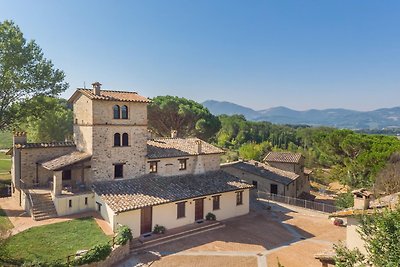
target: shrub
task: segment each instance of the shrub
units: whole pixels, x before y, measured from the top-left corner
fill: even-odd
[[[210,212],[206,215],[206,220],[213,221],[217,220],[216,219],[216,215]]]
[[[158,234],[164,234],[166,230],[167,229],[163,226],[159,226],[161,225],[156,224],[154,227],[153,233]]]
[[[74,264],[79,265],[81,265],[104,260],[109,256],[112,250],[112,248],[110,244],[106,243],[107,244],[102,244],[96,245],[92,248],[80,258],[74,260]]]
[[[115,243],[118,245],[125,245],[127,242],[132,240],[133,238],[131,230],[128,226],[122,225],[118,230],[118,231],[117,235],[115,239]]]

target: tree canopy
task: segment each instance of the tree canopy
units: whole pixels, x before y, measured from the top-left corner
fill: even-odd
[[[19,27],[11,21],[0,22],[0,122],[0,131],[8,128],[19,121],[18,115],[26,115],[33,107],[28,100],[33,97],[41,95],[48,96],[55,96],[67,89],[68,83],[64,82],[65,75],[63,71],[56,69],[51,61],[45,58],[41,49],[33,40],[27,41],[24,37]],[[43,109],[36,108],[37,115],[42,114]],[[24,109],[24,112],[18,112],[18,109]]]
[[[152,103],[148,107],[148,120],[149,128],[157,135],[165,137],[170,136],[171,130],[177,130],[179,136],[186,137],[191,136],[195,136],[204,140],[208,140],[216,134],[220,128],[220,123],[217,117],[216,117],[209,112],[207,108],[196,102],[188,99],[171,96],[158,96],[152,99]]]

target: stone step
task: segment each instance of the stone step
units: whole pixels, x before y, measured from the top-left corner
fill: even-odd
[[[146,249],[167,243],[177,240],[196,235],[206,232],[218,229],[225,227],[225,224],[224,224],[220,222],[215,222],[217,223],[210,224],[200,227],[193,229],[188,230],[174,234],[163,237],[158,238],[147,241],[141,241],[137,239],[136,241],[132,241],[130,249],[131,254],[132,253],[136,253]]]
[[[32,204],[32,216],[35,221],[44,220],[52,218],[57,217],[57,213],[50,193],[43,194],[31,192]]]

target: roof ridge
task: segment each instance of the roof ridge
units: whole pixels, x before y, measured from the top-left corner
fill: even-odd
[[[108,92],[121,93],[125,93],[138,94],[138,92],[136,91],[125,91],[115,90],[105,89],[101,89],[101,91]],[[84,88],[77,88],[77,90],[81,90],[92,91],[92,89]]]

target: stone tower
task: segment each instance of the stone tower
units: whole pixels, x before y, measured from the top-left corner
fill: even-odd
[[[126,178],[133,178],[145,174],[145,157],[147,153],[147,105],[150,101],[134,92],[127,92],[102,90],[99,82],[93,83],[93,89],[78,89],[68,101],[73,104],[74,130],[74,139],[77,149],[88,153],[92,155],[91,162],[91,177],[88,182]]]

